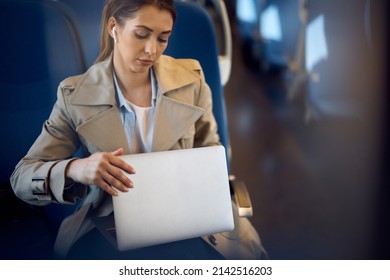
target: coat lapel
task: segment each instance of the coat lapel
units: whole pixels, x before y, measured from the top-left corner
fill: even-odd
[[[155,116],[155,124],[152,151],[160,151],[169,150],[185,133],[200,117],[203,113],[204,109],[182,103],[165,96],[161,96],[158,100],[157,108]]]
[[[115,90],[113,80],[113,74],[111,64],[113,60],[109,59],[92,67],[91,67],[81,79],[77,85],[74,96],[72,97],[71,104],[84,106],[84,110],[82,111],[84,122],[77,127],[78,133],[94,145],[96,150],[90,148],[90,152],[105,151],[111,152],[119,148],[123,148],[126,155],[130,152],[125,132],[122,123],[115,95]]]
[[[91,152],[101,151],[105,151],[110,152],[120,148],[124,148],[124,154],[129,154],[130,152],[128,145],[127,139],[124,131],[118,108],[114,106],[104,111],[91,120],[86,121],[83,125],[78,128],[78,132],[83,138],[87,139],[96,146],[97,150]]]
[[[175,144],[185,133],[201,116],[204,112],[203,108],[198,107],[185,103],[179,101],[169,97],[169,92],[186,86],[199,80],[198,73],[193,72],[179,64],[176,60],[166,56],[161,56],[154,66],[156,77],[158,81],[158,88],[154,131],[152,151],[162,151],[171,149]],[[193,69],[194,71],[198,71],[200,69]]]

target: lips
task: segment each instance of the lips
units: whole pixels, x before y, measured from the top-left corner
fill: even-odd
[[[147,66],[151,66],[153,64],[153,60],[145,59],[138,59],[138,62],[142,65]]]

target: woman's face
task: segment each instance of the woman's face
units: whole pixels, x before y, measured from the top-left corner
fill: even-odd
[[[123,27],[115,26],[115,34],[117,41],[115,44],[114,51],[115,63],[121,63],[120,67],[126,71],[141,73],[147,71],[162,54],[167,47],[168,39],[172,31],[173,25],[173,21],[171,13],[166,10],[160,10],[154,6],[143,6],[137,13],[136,17],[131,19],[126,20]]]

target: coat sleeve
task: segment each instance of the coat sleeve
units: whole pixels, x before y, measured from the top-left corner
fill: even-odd
[[[16,196],[28,203],[35,205],[46,205],[52,202],[63,203],[65,204],[74,203],[76,198],[85,196],[87,187],[79,184],[74,184],[70,186],[65,186],[65,171],[68,164],[73,160],[72,156],[78,149],[80,143],[67,110],[65,99],[68,89],[65,90],[60,84],[57,94],[57,99],[49,118],[43,125],[42,131],[30,149],[25,157],[20,160],[10,178],[11,184]]]

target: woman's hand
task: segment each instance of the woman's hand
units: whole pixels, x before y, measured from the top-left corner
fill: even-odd
[[[103,190],[116,197],[118,194],[117,190],[124,192],[127,192],[129,188],[133,188],[133,184],[131,181],[122,171],[124,171],[130,174],[134,174],[135,172],[134,168],[126,163],[117,156],[123,155],[123,149],[119,149],[113,152],[100,152],[93,154],[87,158],[77,159],[71,162],[68,166],[66,172],[66,176],[76,182],[88,185],[95,185],[100,186]]]

